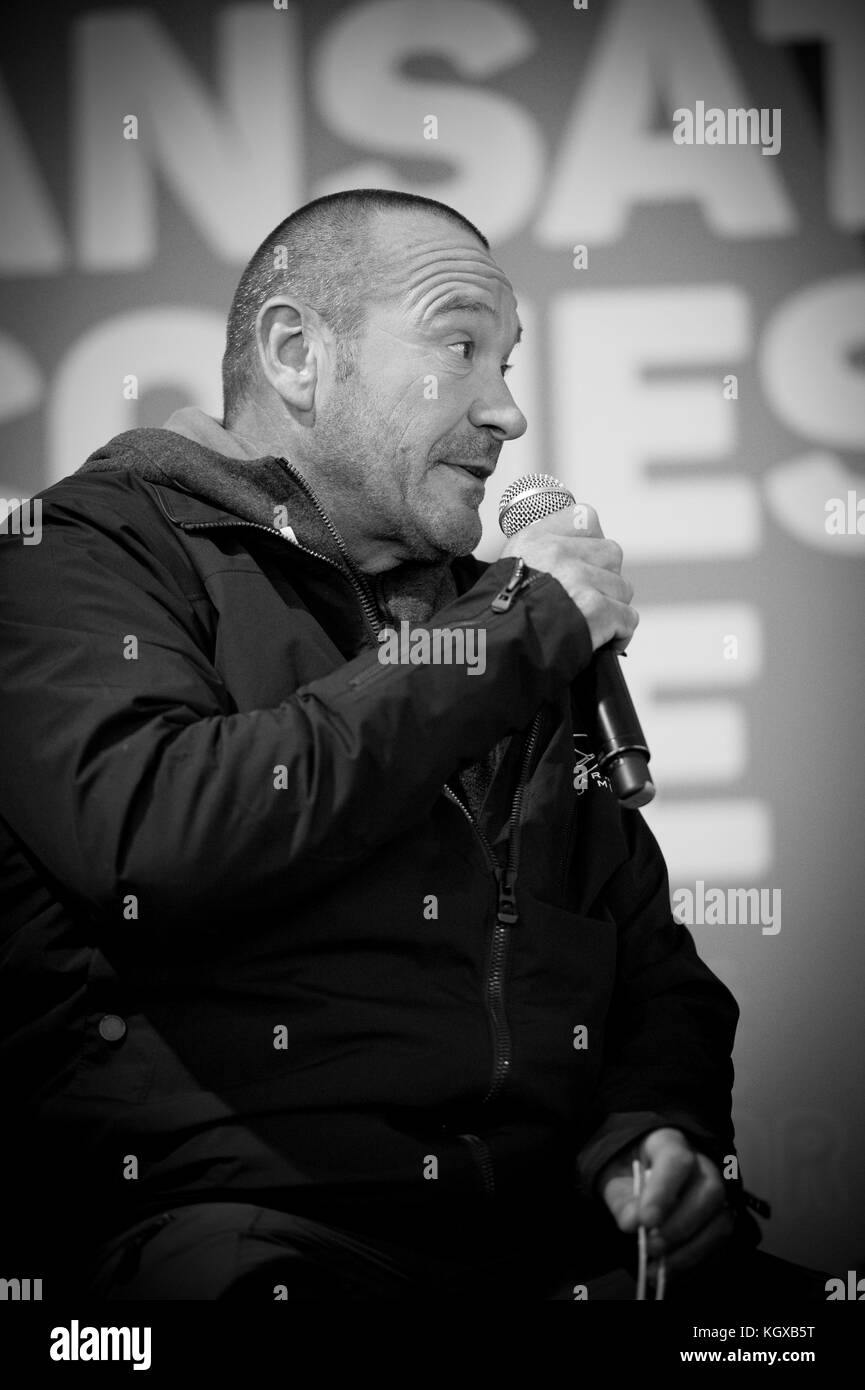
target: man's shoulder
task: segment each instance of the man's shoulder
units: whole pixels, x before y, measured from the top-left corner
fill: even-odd
[[[157,431],[131,430],[115,436],[93,452],[76,470],[39,490],[33,497],[40,500],[44,509],[50,507],[74,506],[81,503],[98,504],[102,497],[116,498],[124,492],[135,498],[148,494],[147,483],[157,481],[171,483],[169,474],[153,465],[145,449],[146,437]]]
[[[41,505],[44,520],[78,519],[96,524],[105,519],[139,519],[142,524],[164,525],[170,518],[171,507],[167,500],[172,496],[190,497],[189,490],[168,471],[171,460],[192,449],[210,459],[211,453],[165,429],[139,428],[121,433],[93,452],[78,469],[35,494]]]
[[[167,474],[136,466],[136,431],[129,431],[92,456],[97,466],[79,469],[34,494],[27,504],[40,543],[21,547],[11,525],[2,536],[4,557],[14,575],[20,563],[27,563],[29,575],[62,561],[65,573],[72,574],[78,565],[101,554],[107,566],[124,567],[131,557],[149,566],[157,559],[173,571],[191,569],[181,529],[172,513],[173,500],[186,500],[186,492]]]

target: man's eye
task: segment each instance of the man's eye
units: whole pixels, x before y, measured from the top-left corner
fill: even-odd
[[[462,349],[466,349],[464,360],[470,360],[474,350],[474,343],[470,340],[464,340],[459,342],[448,344],[449,347],[458,351]]]

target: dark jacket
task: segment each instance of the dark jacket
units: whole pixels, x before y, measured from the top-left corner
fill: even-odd
[[[582,796],[573,789],[573,734],[592,728],[589,629],[558,582],[505,558],[487,567],[469,557],[451,566],[459,597],[435,616],[435,625],[486,628],[486,673],[454,665],[381,665],[369,587],[334,550],[324,555],[188,492],[182,481],[191,459],[219,474],[225,460],[167,431],[128,431],[98,453],[99,472],[78,472],[44,492],[41,544],[0,543],[2,683],[2,1005],[4,1090],[60,1164],[55,1186],[88,1201],[107,1232],[181,1201],[227,1196],[302,1211],[399,1211],[400,1221],[437,1219],[454,1203],[518,1203],[591,1187],[603,1162],[638,1135],[662,1123],[680,1126],[717,1159],[732,1151],[730,1097],[736,1006],[671,914],[665,863],[645,822],[592,780]],[[452,780],[510,734],[478,825]],[[288,468],[287,495],[329,536],[306,489]]]

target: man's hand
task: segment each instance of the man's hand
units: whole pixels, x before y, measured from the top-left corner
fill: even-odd
[[[630,605],[634,587],[621,576],[622,551],[616,542],[604,538],[596,513],[591,507],[580,504],[577,508],[569,507],[533,523],[508,539],[501,553],[501,557],[520,556],[532,568],[552,574],[561,584],[585,617],[595,650],[609,642],[618,653],[626,648],[639,621],[638,613]]]
[[[724,1182],[716,1166],[704,1155],[694,1150],[679,1129],[661,1128],[644,1136],[631,1148],[615,1156],[603,1169],[598,1181],[599,1191],[622,1233],[635,1233],[640,1223],[647,1228],[649,1258],[653,1260],[664,1254],[668,1272],[675,1273],[691,1268],[722,1245],[732,1233],[735,1217],[726,1204]],[[647,1171],[640,1200],[633,1198],[633,1159],[639,1159]]]

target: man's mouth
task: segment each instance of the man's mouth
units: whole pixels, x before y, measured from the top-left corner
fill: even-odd
[[[458,461],[446,459],[441,461],[448,466],[458,469],[468,474],[481,482],[485,482],[493,471],[491,467],[486,467],[477,463],[462,463]]]

